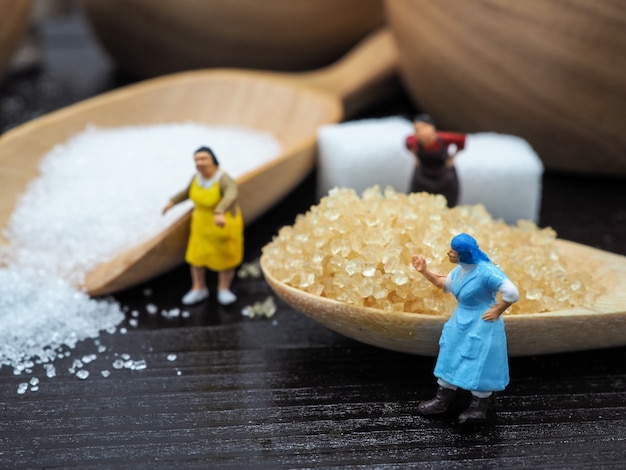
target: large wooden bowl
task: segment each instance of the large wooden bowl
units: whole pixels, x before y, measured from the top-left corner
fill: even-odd
[[[4,76],[11,58],[23,35],[29,23],[32,0],[0,0],[0,80]]]
[[[165,1],[145,0],[81,0],[93,28],[103,45],[122,69],[142,77],[199,68],[218,67],[237,67],[274,70],[310,70],[330,63],[339,58],[363,37],[384,23],[382,0],[188,0]]]
[[[404,83],[415,102],[438,121],[440,127],[470,132],[497,131],[521,136],[530,142],[548,168],[598,174],[626,175],[626,40],[626,2],[611,0],[579,0],[557,1],[533,0],[385,0],[388,21],[395,35],[400,56],[400,72]]]

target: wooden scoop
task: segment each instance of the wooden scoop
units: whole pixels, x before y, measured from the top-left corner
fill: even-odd
[[[509,356],[520,356],[575,351],[626,345],[626,257],[564,240],[556,240],[559,255],[566,261],[573,260],[579,266],[584,266],[606,290],[591,309],[578,308],[544,313],[505,314]],[[390,313],[378,309],[354,306],[308,293],[279,282],[268,269],[261,256],[261,265],[265,278],[274,291],[291,306],[336,332],[365,343],[391,350],[415,354],[434,356],[438,351],[438,342],[443,325],[449,316],[415,313]]]
[[[99,127],[114,127],[191,121],[209,125],[237,125],[271,133],[281,144],[283,153],[269,163],[238,178],[240,195],[239,199],[245,222],[251,222],[293,189],[312,169],[315,163],[317,130],[320,125],[341,121],[343,114],[343,103],[348,114],[396,88],[395,68],[398,58],[390,31],[382,30],[367,38],[344,58],[326,69],[300,74],[287,74],[220,69],[185,72],[146,81],[98,96],[44,116],[5,133],[0,139],[0,245],[8,244],[2,235],[18,198],[31,180],[38,176],[40,159],[51,149],[91,125]],[[91,295],[107,294],[135,285],[183,263],[188,236],[189,212],[163,232],[101,264],[87,274],[84,287]]]

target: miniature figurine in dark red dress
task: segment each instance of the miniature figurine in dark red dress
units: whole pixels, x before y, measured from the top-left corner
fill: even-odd
[[[426,192],[445,195],[449,208],[457,204],[459,193],[459,184],[454,164],[454,155],[465,147],[465,135],[463,134],[437,131],[433,120],[428,114],[420,114],[414,118],[415,134],[406,138],[406,146],[415,156],[415,169],[411,185],[411,192]],[[453,144],[457,147],[453,154],[449,149]]]

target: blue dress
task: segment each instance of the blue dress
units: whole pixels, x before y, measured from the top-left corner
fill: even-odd
[[[493,322],[482,320],[482,316],[489,308],[497,303],[496,295],[506,276],[499,268],[489,262],[480,262],[463,276],[461,266],[454,268],[450,274],[450,292],[456,297],[458,304],[451,317],[444,325],[439,343],[440,349],[434,372],[435,376],[461,388],[466,390],[487,392],[503,390],[509,382],[509,374],[506,335],[502,316]]]

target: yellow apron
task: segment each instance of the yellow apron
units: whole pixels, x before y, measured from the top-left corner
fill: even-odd
[[[217,226],[214,221],[214,209],[219,203],[222,197],[219,185],[219,177],[210,187],[204,187],[198,184],[197,177],[194,177],[189,193],[189,197],[194,203],[195,207],[192,214],[189,240],[186,253],[186,261],[193,266],[204,266],[214,271],[221,271],[234,268],[241,263],[243,256],[243,220],[238,206],[234,216],[229,210],[225,214],[226,223],[223,228]]]

